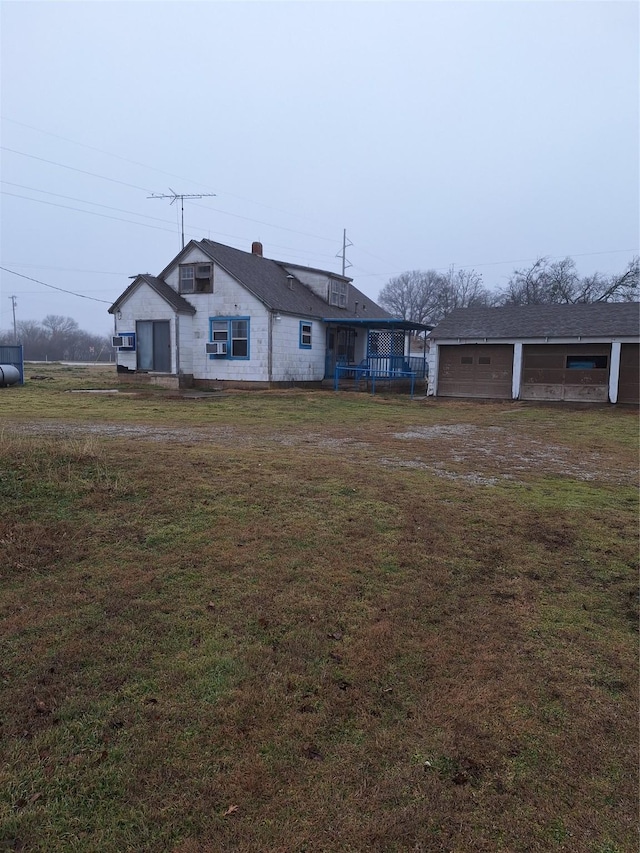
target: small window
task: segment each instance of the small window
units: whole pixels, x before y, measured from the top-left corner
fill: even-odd
[[[211,326],[211,338],[212,342],[228,342],[228,321],[224,320],[225,321],[212,321]]]
[[[249,332],[250,322],[248,318],[237,319],[231,318],[210,318],[210,343],[226,343],[226,358],[232,358],[249,359]],[[209,358],[214,358],[214,354],[210,354]]]
[[[249,320],[231,320],[231,358],[248,358],[249,354],[249,343],[248,334]]]
[[[179,267],[179,289],[180,293],[209,293],[213,292],[213,265],[209,263],[203,264],[185,264]]]
[[[193,266],[181,266],[179,269],[179,289],[180,293],[194,293],[195,270]]]
[[[211,276],[211,264],[197,264],[196,266],[195,275],[196,279],[209,279]]]
[[[312,324],[307,322],[302,321],[300,322],[299,343],[299,348],[311,349],[312,345]]]
[[[462,356],[461,359],[461,364],[466,365],[474,364],[473,363],[473,358],[470,356]]]
[[[486,356],[480,356],[478,359],[478,363],[481,365],[487,365],[491,364],[491,358]]]
[[[347,304],[347,290],[348,286],[347,282],[342,282],[334,279],[330,279],[329,286],[329,304],[336,306],[346,308]]]
[[[584,356],[566,356],[566,365],[567,369],[581,370],[606,369],[608,365],[608,357],[605,355],[588,355]]]

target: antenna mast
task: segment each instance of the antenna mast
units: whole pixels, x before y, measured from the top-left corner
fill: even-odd
[[[343,229],[343,241],[342,250],[336,254],[336,257],[340,257],[342,260],[342,276],[344,276],[346,269],[353,265],[346,260],[346,249],[354,244],[346,238],[346,229]]]
[[[206,197],[213,197],[217,194],[212,193],[202,194],[191,194],[177,193],[170,188],[170,194],[153,194],[147,198],[162,199],[171,198],[171,205],[179,199],[181,202],[181,231],[182,247],[183,249],[185,244],[184,235],[184,199],[200,199]]]

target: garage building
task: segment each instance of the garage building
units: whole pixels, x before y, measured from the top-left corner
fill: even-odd
[[[431,333],[429,394],[434,396],[583,402],[640,403],[640,304],[627,302],[622,303],[565,304],[467,308],[453,311]]]

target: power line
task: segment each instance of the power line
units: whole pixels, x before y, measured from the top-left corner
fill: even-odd
[[[150,190],[96,173],[83,170],[70,166],[5,147],[0,145],[0,149],[26,157],[88,175],[125,186],[143,191],[152,194],[148,197],[161,197],[153,194]],[[255,219],[232,213],[205,205],[194,204],[194,206],[219,213],[223,215],[267,226],[279,230],[283,230],[289,232],[330,242],[334,242],[334,238],[331,238],[300,231],[260,220]],[[83,203],[106,207],[108,206],[76,199]],[[197,194],[193,197],[203,197],[216,194]],[[34,189],[34,191],[55,195],[46,191]],[[142,214],[133,213],[133,215],[140,216],[146,216]],[[149,216],[146,218],[155,219],[154,217]],[[167,220],[157,220],[159,221],[168,222]],[[15,186],[22,186],[18,184],[12,184]],[[15,196],[18,197],[27,198],[22,196]],[[10,192],[5,194],[12,195]],[[12,182],[4,182],[9,184]]]
[[[123,222],[170,233],[174,233],[173,229],[165,228],[131,220],[120,217],[111,216],[93,211],[47,201],[42,199],[37,199],[14,193],[3,191],[0,194],[10,197],[13,197],[77,212]],[[187,234],[197,237],[195,229],[199,227],[200,233],[203,231],[211,232],[211,230],[203,226],[189,225],[187,222]],[[228,234],[224,232],[214,231],[215,234],[243,242],[246,238],[238,235]],[[128,212],[134,215],[172,224],[170,221],[129,211],[122,212]],[[71,198],[60,194],[50,193],[51,195],[58,196],[65,198]],[[121,210],[117,208],[111,208],[105,205],[97,205],[108,209]],[[78,200],[82,203],[89,204],[97,204],[95,203],[82,200]],[[39,190],[32,191],[43,192]]]
[[[132,211],[98,203],[87,200],[58,193],[15,183],[10,181],[0,180],[0,183],[7,185],[56,197],[79,202],[85,204],[100,207],[102,208],[150,219],[172,225],[171,221],[156,217],[146,214],[142,214]],[[34,201],[41,201],[37,199],[31,199]]]
[[[0,150],[2,150],[42,162],[94,177],[124,186],[145,192],[150,193],[151,190],[116,179],[110,178],[106,176],[53,161],[34,155],[12,149],[5,146],[0,146]]]
[[[21,274],[3,266],[0,266],[0,269],[6,272],[19,277],[39,284],[51,289],[90,300],[107,304],[112,304],[111,300],[106,300],[100,299],[54,286],[31,277]]]
[[[435,271],[447,271],[453,266],[457,269],[467,269],[485,266],[496,266],[501,265],[532,262],[538,259],[537,257],[532,257],[528,258],[491,262],[485,262],[470,264],[450,264],[446,266],[431,268]],[[633,252],[637,252],[637,249],[627,249],[623,250],[613,250],[583,253],[569,253],[554,255],[546,255],[545,257],[552,259],[563,258],[568,257],[573,258],[612,254],[627,254]],[[366,275],[370,277],[377,277],[399,275],[407,269],[398,271],[382,273],[367,273]]]
[[[277,229],[286,231],[300,235],[314,238],[329,242],[335,242],[335,238],[331,238],[300,231],[282,226],[274,225],[274,224],[251,218],[221,210],[218,208],[214,208],[209,205],[201,205],[194,203],[193,207],[198,207],[202,209],[210,210],[221,214],[227,216],[263,225]]]
[[[182,180],[211,189],[213,188],[199,181],[173,174],[157,168],[87,144],[15,120],[5,116],[0,116],[3,120],[70,143],[123,161],[164,175]],[[290,216],[294,215],[298,218],[306,219],[311,222],[318,221],[308,216],[296,214],[250,199],[224,191],[224,195],[270,210]]]
[[[19,198],[24,200],[28,200],[33,202],[61,208],[99,217],[123,222],[170,233],[174,233],[172,229],[164,228],[145,223],[124,219],[121,217],[117,217],[99,213],[94,211],[80,209],[72,206],[64,205],[44,200],[31,198],[18,194],[3,191],[1,194],[6,196]]]
[[[8,263],[12,266],[17,267],[39,269],[51,270],[69,272],[81,273],[97,275],[111,275],[121,277],[127,276],[129,274],[124,272],[102,271],[74,268],[63,268],[54,266],[37,264],[6,261]]]
[[[148,165],[85,143],[38,128],[31,125],[20,122],[5,116],[0,116],[1,119],[16,125],[27,128],[63,141],[118,159],[124,162],[154,171],[169,177],[178,178],[182,180],[186,180],[192,183],[199,183]]]

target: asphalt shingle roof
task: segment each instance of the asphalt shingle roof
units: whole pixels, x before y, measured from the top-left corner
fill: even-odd
[[[120,303],[129,296],[132,291],[137,288],[140,282],[144,281],[150,286],[175,309],[178,313],[186,313],[195,314],[196,310],[183,296],[179,294],[172,288],[161,278],[147,274],[140,274],[134,280],[124,292],[108,310],[109,313],[114,313]]]
[[[638,337],[640,333],[640,303],[619,303],[564,304],[509,306],[495,308],[475,307],[455,310],[436,326],[430,335],[431,339],[503,339],[580,337]]]
[[[241,283],[267,306],[273,310],[305,316],[347,318],[359,316],[376,317],[391,317],[388,313],[350,283],[348,290],[348,303],[346,308],[331,306],[308,287],[296,278],[290,279],[285,263],[272,260],[262,256],[242,251],[204,238],[196,244],[215,262]],[[344,280],[341,276],[327,271],[313,270]],[[292,269],[303,268],[298,265],[289,265]],[[362,304],[368,306],[363,315]],[[356,313],[356,301],[358,305],[358,313]]]

